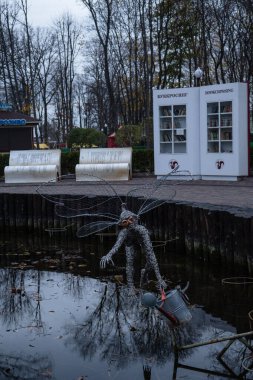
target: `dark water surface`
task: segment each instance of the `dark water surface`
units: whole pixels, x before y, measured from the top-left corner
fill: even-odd
[[[188,380],[221,379],[226,378],[217,372],[228,374],[224,365],[215,358],[227,342],[205,346],[184,351],[179,356],[179,362],[187,367],[178,366],[176,372],[174,366],[174,355],[172,343],[172,328],[168,320],[156,310],[144,308],[141,304],[139,290],[134,297],[130,297],[125,285],[124,252],[118,255],[115,261],[116,266],[105,271],[99,269],[99,258],[108,252],[115,240],[114,236],[94,237],[89,240],[73,238],[60,232],[49,235],[9,234],[0,236],[0,379],[112,380],[169,380],[174,378]],[[242,268],[230,268],[196,262],[193,258],[179,253],[175,254],[171,246],[158,242],[153,242],[162,274],[172,286],[179,284],[184,286],[188,280],[190,284],[187,293],[191,302],[192,321],[174,331],[178,345],[183,345],[249,331],[249,323],[248,312],[253,309],[253,284],[235,284],[223,280],[229,277],[245,277],[250,275]],[[235,342],[224,355],[224,362],[238,376],[242,371],[249,353],[241,343]],[[136,264],[136,285],[138,289],[138,279],[141,262],[140,257]],[[253,379],[252,372],[248,372],[245,379]],[[152,280],[148,287],[153,290]],[[204,370],[214,371],[217,373],[208,373]]]

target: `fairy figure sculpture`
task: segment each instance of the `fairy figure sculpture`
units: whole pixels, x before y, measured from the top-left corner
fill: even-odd
[[[139,224],[139,216],[126,209],[126,204],[122,203],[122,211],[118,223],[122,228],[119,233],[116,242],[108,254],[101,258],[100,265],[103,269],[110,262],[114,265],[112,258],[119,250],[123,244],[125,245],[126,261],[126,268],[127,284],[132,292],[134,289],[134,260],[138,243],[141,245],[145,253],[146,263],[145,267],[141,271],[140,287],[141,287],[149,271],[153,270],[156,276],[159,288],[166,288],[166,283],[161,276],[156,258],[150,238],[148,230],[144,226]]]
[[[167,175],[163,177],[159,180],[155,180],[152,184],[130,190],[123,199],[116,191],[112,184],[91,174],[87,174],[87,181],[85,182],[86,192],[93,195],[73,195],[68,197],[57,195],[59,188],[56,183],[51,182],[41,186],[36,190],[40,195],[55,204],[55,212],[58,216],[71,219],[71,226],[73,223],[73,218],[82,217],[82,225],[77,231],[77,237],[85,237],[102,231],[114,225],[118,225],[120,229],[116,241],[114,245],[107,255],[103,256],[100,261],[100,266],[103,270],[108,264],[114,265],[113,261],[113,257],[124,244],[126,256],[126,268],[127,286],[134,291],[134,259],[139,246],[141,246],[145,254],[146,262],[145,266],[141,271],[141,275],[140,286],[145,281],[149,272],[153,270],[157,280],[157,284],[158,288],[166,288],[166,284],[161,275],[148,230],[140,222],[140,216],[170,200],[175,196],[175,192],[174,187],[171,181],[166,181],[168,176],[179,173],[178,166]],[[132,211],[127,209],[129,201],[132,196],[138,197],[141,204],[137,210],[133,210],[134,206],[131,207]],[[113,213],[107,211],[111,208],[111,204],[113,204]],[[164,186],[166,186],[166,197],[163,193]],[[56,186],[54,190],[52,186]]]

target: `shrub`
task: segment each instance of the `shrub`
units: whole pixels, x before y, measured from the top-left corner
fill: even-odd
[[[152,149],[147,149],[139,150],[134,149],[133,152],[133,172],[141,172],[152,173],[154,170],[154,153]]]
[[[130,147],[134,145],[137,145],[142,144],[144,139],[143,134],[143,125],[124,125],[117,130],[116,135],[116,145],[120,147]]]
[[[70,132],[68,138],[68,145],[71,149],[71,147],[78,147],[76,148],[84,147],[90,147],[97,146],[101,147],[105,146],[106,141],[106,137],[104,133],[95,129],[91,128],[87,129],[79,128],[73,128]]]
[[[0,177],[3,177],[4,175],[4,167],[9,165],[9,153],[1,153],[0,156]]]
[[[79,162],[79,151],[74,151],[72,152],[67,152],[61,153],[61,174],[63,175],[70,174],[74,174],[75,172],[75,167]]]

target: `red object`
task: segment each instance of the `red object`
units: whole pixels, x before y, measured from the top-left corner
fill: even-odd
[[[163,288],[162,290],[161,288],[161,300],[164,301],[165,301],[166,297],[166,295]]]
[[[161,307],[156,306],[157,310],[158,310],[165,316],[175,325],[179,325],[179,323],[176,317],[170,313],[166,311],[162,308],[163,304],[164,303],[162,303]],[[164,302],[166,299],[166,294],[163,288],[161,290],[161,301]]]
[[[177,325],[179,325],[179,323],[176,317],[170,313],[165,311],[162,307],[160,307],[156,306],[157,311],[158,310],[167,318],[176,326]]]
[[[112,134],[107,137],[107,147],[109,148],[113,148],[117,146],[115,141],[116,137],[116,135],[114,131]]]

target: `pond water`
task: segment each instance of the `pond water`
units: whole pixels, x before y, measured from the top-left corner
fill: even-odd
[[[229,376],[236,379],[252,362],[248,349],[239,341],[234,342],[224,354],[223,361],[217,360],[217,355],[228,342],[224,342],[185,350],[179,353],[179,365],[175,360],[173,348],[173,336],[179,346],[228,336],[250,330],[248,312],[253,309],[253,284],[249,283],[241,285],[241,278],[234,283],[234,278],[248,276],[244,268],[231,268],[197,262],[191,257],[179,253],[175,254],[172,246],[163,242],[153,242],[161,272],[171,286],[190,284],[187,292],[191,305],[192,320],[186,324],[174,329],[168,321],[158,310],[144,307],[141,302],[141,294],[138,288],[138,276],[141,260],[136,261],[136,296],[129,296],[125,283],[124,252],[120,253],[115,261],[115,266],[102,271],[99,267],[99,258],[107,252],[115,241],[115,236],[98,236],[88,239],[78,239],[62,233],[54,234],[7,234],[0,236],[0,350],[0,379],[111,380],[158,380],[181,379],[187,380],[222,379]],[[253,379],[252,372],[248,370],[244,379]],[[151,280],[148,286],[148,291],[154,291],[154,285]]]

